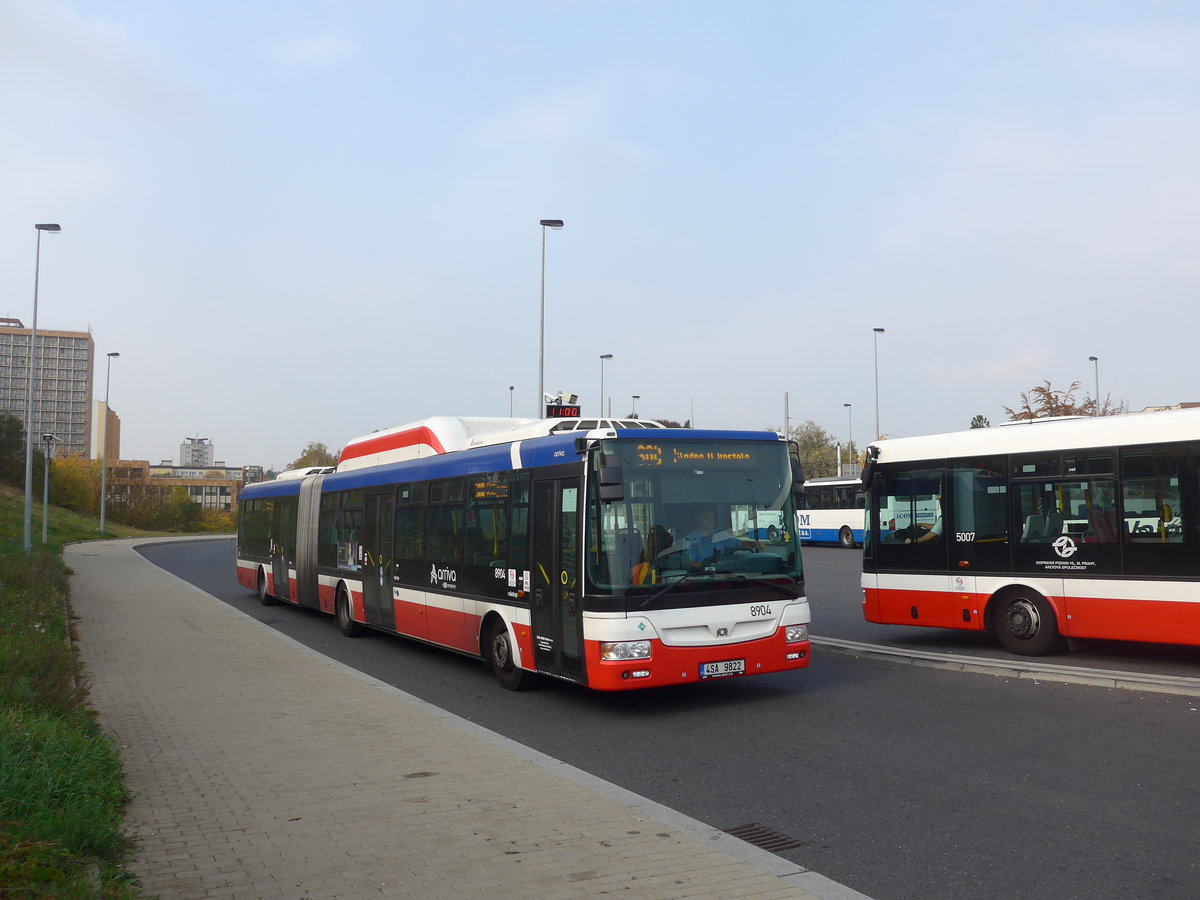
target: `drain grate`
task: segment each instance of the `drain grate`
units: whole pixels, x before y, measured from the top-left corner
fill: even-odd
[[[797,840],[767,827],[754,823],[727,829],[726,833],[767,851],[777,853],[784,850],[807,846],[807,842]]]

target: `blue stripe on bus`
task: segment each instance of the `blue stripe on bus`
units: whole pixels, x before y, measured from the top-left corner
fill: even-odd
[[[840,543],[840,527],[832,528],[800,528],[798,532],[801,542],[812,543]],[[852,530],[852,536],[855,543],[863,543],[864,530]]]

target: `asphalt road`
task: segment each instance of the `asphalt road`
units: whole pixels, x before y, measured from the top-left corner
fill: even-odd
[[[1200,701],[1178,696],[1024,680],[923,668],[815,650],[809,670],[695,686],[607,695],[553,682],[519,695],[501,690],[477,661],[385,635],[346,640],[329,617],[285,606],[263,607],[234,580],[232,540],[155,545],[145,554],[158,564],[294,638],[449,711],[721,829],[757,823],[803,843],[781,855],[880,900],[907,898],[1190,898],[1200,897]],[[853,552],[815,548],[806,557],[818,635],[851,625],[858,584]],[[981,652],[987,652],[983,637],[970,636]]]

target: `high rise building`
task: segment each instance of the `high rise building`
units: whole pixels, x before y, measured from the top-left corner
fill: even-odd
[[[33,436],[36,444],[43,434],[53,434],[61,440],[55,455],[68,454],[89,455],[91,451],[94,342],[90,333],[39,329],[37,335],[37,353],[34,385]],[[0,318],[0,410],[18,418],[25,428],[28,410],[31,331],[18,319]]]
[[[214,467],[215,448],[210,439],[197,437],[195,438],[186,438],[184,443],[180,445],[180,451],[179,455],[181,467]]]

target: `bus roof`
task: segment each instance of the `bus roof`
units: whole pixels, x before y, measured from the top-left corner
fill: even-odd
[[[870,443],[869,450],[879,463],[944,459],[1014,453],[1096,448],[1122,445],[1192,440],[1200,439],[1200,409],[1191,408],[1095,417],[1080,417],[1024,420],[1006,423],[1002,426],[915,437],[888,439]]]
[[[366,466],[344,468],[332,473],[320,472],[326,490],[347,490],[412,480],[416,481],[509,470],[519,468],[537,468],[577,460],[576,439],[583,438],[590,440],[727,440],[781,442],[782,438],[778,433],[769,431],[731,431],[655,428],[651,435],[641,426],[630,428],[605,428],[588,431],[567,429],[524,440],[516,439],[508,443],[489,443],[455,452],[444,452]],[[248,485],[240,492],[244,499],[297,494],[302,478],[293,477],[281,481],[277,480]]]

